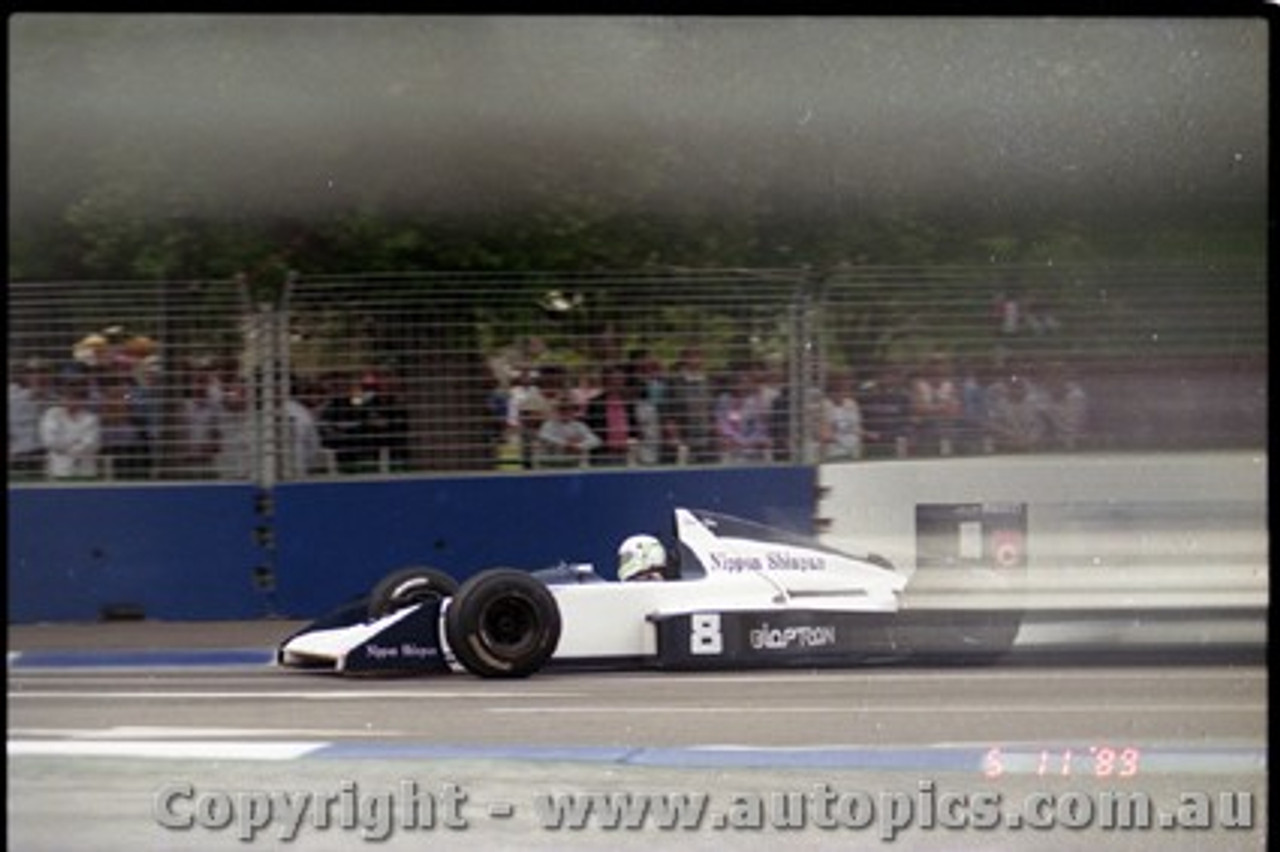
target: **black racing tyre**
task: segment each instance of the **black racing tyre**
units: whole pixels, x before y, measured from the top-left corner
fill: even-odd
[[[484,571],[467,580],[452,598],[445,615],[446,638],[457,660],[471,673],[488,678],[521,678],[538,671],[554,655],[561,633],[561,618],[556,599],[543,583],[526,572],[507,568],[496,568]]]
[[[413,566],[394,571],[382,578],[374,587],[369,596],[368,605],[369,618],[380,618],[406,607],[434,598],[442,598],[451,596],[458,591],[458,582],[448,574],[440,570],[423,566]]]

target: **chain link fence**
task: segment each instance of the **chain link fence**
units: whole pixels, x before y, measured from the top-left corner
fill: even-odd
[[[1265,271],[1257,265],[1191,267],[995,267],[690,270],[579,273],[295,275],[270,300],[258,301],[244,280],[185,282],[20,282],[9,284],[9,476],[14,480],[251,480],[262,484],[322,477],[633,466],[812,463],[955,454],[1259,447],[1266,443],[1267,328]]]

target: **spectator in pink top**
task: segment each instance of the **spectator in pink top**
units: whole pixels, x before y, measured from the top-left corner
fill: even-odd
[[[632,386],[624,369],[615,365],[604,370],[602,391],[588,405],[584,420],[592,432],[600,437],[602,443],[593,455],[597,464],[606,466],[627,464],[636,438],[636,433],[632,406],[633,399]]]

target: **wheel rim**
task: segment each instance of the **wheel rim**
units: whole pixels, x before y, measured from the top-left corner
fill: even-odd
[[[535,642],[539,621],[536,609],[532,602],[524,596],[510,595],[495,601],[486,606],[480,619],[480,633],[485,645],[494,651],[504,655],[517,654]]]

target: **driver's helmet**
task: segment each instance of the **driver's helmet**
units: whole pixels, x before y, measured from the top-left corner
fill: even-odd
[[[618,579],[623,582],[640,579],[662,579],[662,573],[666,563],[666,552],[660,541],[653,536],[641,534],[629,537],[620,545],[618,555]]]

